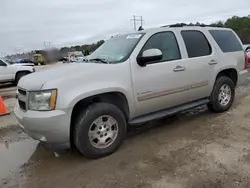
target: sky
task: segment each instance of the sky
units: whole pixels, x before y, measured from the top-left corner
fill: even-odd
[[[101,39],[105,39],[115,34],[129,32],[133,31],[133,25],[130,20],[133,15],[143,16],[144,21],[144,28],[148,28],[180,22],[200,22],[208,24],[220,20],[225,20],[229,17],[234,15],[241,16],[245,16],[250,14],[250,7],[249,0],[169,0],[0,0],[0,54],[8,54],[24,52],[36,49],[43,49],[44,45],[54,47],[58,47],[90,43],[96,42]]]

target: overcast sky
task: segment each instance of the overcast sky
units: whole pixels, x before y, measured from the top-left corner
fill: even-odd
[[[208,24],[218,20],[223,20],[232,15],[244,16],[250,14],[250,7],[249,0],[156,0],[0,0],[0,57],[3,52],[9,53],[26,51],[34,49],[43,48],[44,41],[51,43],[51,46],[62,47],[60,46],[81,44],[94,42],[100,39],[108,37],[116,33],[128,32],[133,30],[133,26],[130,20],[133,15],[143,16],[145,23],[145,28],[180,22],[203,22]]]

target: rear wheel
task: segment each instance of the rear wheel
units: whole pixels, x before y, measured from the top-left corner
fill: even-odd
[[[226,111],[232,106],[235,96],[235,86],[233,82],[229,77],[223,76],[221,77],[219,77],[216,81],[214,88],[210,97],[210,101],[208,105],[208,108],[213,111],[216,112],[222,112]]]
[[[84,155],[89,158],[98,158],[106,156],[111,154],[118,149],[124,138],[126,131],[126,121],[124,116],[120,109],[115,106],[111,104],[105,103],[96,103],[89,106],[79,114],[78,118],[77,116],[74,132],[74,143],[79,151]]]

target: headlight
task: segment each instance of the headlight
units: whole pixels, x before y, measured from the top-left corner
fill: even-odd
[[[29,110],[39,111],[43,111],[54,110],[56,105],[57,91],[56,89],[54,90],[39,91],[35,92],[29,92]]]

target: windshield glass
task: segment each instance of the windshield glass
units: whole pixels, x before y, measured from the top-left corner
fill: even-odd
[[[90,60],[93,59],[104,59],[104,60],[109,62],[110,63],[117,63],[125,61],[130,55],[137,44],[140,40],[144,34],[143,33],[140,33],[136,34],[128,34],[114,37],[108,40],[95,51],[90,55],[88,59]]]
[[[5,59],[0,59],[1,60],[8,65],[9,64],[14,64],[11,60]]]

